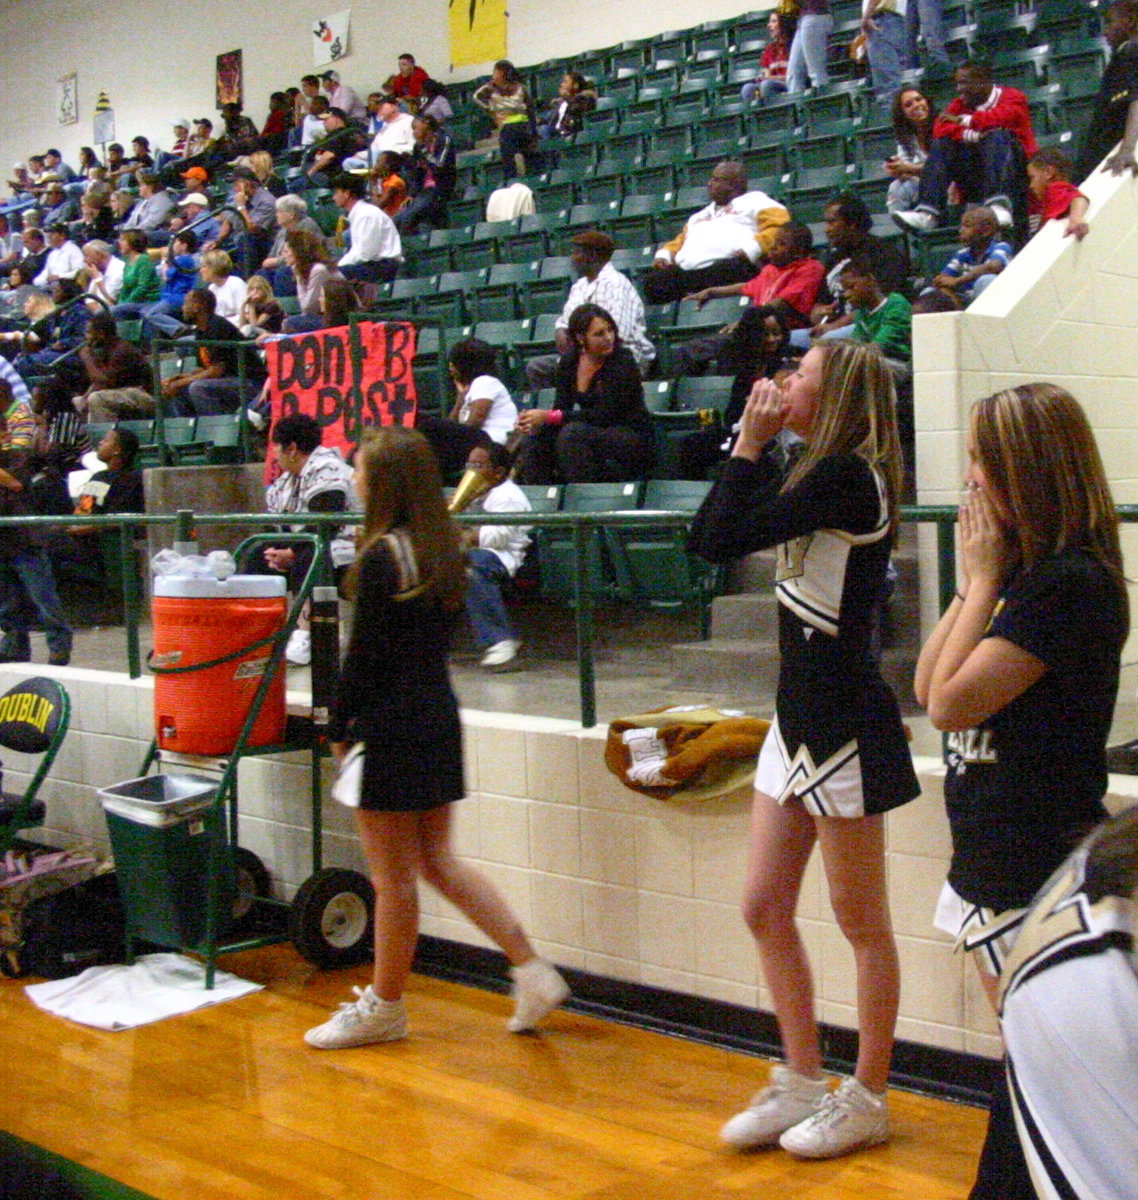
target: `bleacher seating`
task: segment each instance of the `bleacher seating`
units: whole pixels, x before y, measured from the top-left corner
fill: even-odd
[[[566,255],[572,231],[588,227],[607,230],[619,247],[613,263],[638,281],[650,267],[654,247],[676,233],[686,218],[707,203],[706,180],[716,161],[729,154],[743,160],[752,184],[784,201],[797,218],[813,226],[821,249],[820,219],[827,198],[847,188],[861,195],[880,218],[890,181],[881,164],[894,151],[891,125],[849,60],[844,45],[860,18],[860,0],[834,0],[835,32],[831,40],[832,82],[827,86],[749,106],[740,100],[739,87],[755,73],[766,37],[767,12],[755,12],[524,67],[521,74],[540,102],[549,99],[565,69],[579,69],[596,79],[602,96],[583,131],[559,145],[556,165],[528,181],[534,192],[538,213],[494,225],[484,221],[486,199],[499,180],[498,151],[483,144],[460,153],[457,194],[450,208],[450,227],[404,239],[405,265],[396,282],[380,287],[368,316],[425,321],[415,371],[427,404],[445,392],[445,348],[461,335],[486,336],[501,348],[504,376],[520,388],[526,361],[552,347],[552,326],[575,274]],[[1079,0],[945,0],[946,38],[955,59],[982,52],[992,63],[998,80],[1026,91],[1040,142],[1072,148],[1086,125],[1109,50],[1100,35],[1098,6]],[[660,347],[660,371],[671,368],[676,344],[722,322],[723,313],[682,303],[649,313],[650,332]],[[454,130],[464,145],[491,132],[484,114],[469,102],[481,79],[450,86]],[[950,228],[931,237],[909,235],[914,271],[926,276],[938,268],[954,238]],[[652,396],[661,424],[676,432],[689,417],[688,388],[668,387]],[[170,424],[161,454],[165,462],[193,457],[201,433]],[[325,189],[307,190],[308,209],[327,234],[335,231],[341,216]],[[919,69],[906,75],[942,104],[952,93],[951,80],[924,77]],[[879,218],[875,233],[901,237]],[[138,338],[137,324],[122,322],[124,336]],[[667,474],[674,457],[669,443],[661,465]]]

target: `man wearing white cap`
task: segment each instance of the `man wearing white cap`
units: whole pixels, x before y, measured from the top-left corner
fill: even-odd
[[[220,226],[216,218],[211,215],[208,198],[202,192],[192,191],[178,202],[178,216],[171,220],[171,230],[176,231],[192,227],[200,244],[216,242],[220,236]]]

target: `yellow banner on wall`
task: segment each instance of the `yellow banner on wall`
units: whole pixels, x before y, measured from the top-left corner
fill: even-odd
[[[449,0],[450,52],[452,68],[461,66],[495,61],[505,57],[507,48],[507,0]]]

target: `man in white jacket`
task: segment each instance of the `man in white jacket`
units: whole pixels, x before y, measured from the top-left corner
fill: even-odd
[[[745,282],[754,276],[760,259],[769,252],[777,229],[791,219],[787,208],[761,191],[747,191],[747,172],[741,162],[726,160],[716,166],[707,185],[711,203],[688,220],[679,236],[659,248],[644,285],[645,299],[652,304],[668,303],[709,287]]]

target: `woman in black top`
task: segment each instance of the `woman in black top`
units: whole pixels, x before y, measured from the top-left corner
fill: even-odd
[[[418,935],[417,878],[420,874],[501,947],[513,966],[515,1010],[508,1026],[514,1033],[529,1028],[565,999],[569,992],[556,969],[537,957],[514,913],[487,878],[454,855],[450,842],[451,804],[464,796],[460,719],[447,668],[449,634],[463,603],[467,580],[459,533],[447,514],[436,460],[425,438],[413,430],[392,426],[369,430],[357,458],[356,491],[365,501],[366,514],[357,561],[346,579],[347,591],[356,598],[356,614],[329,731],[341,771],[334,796],[354,809],[375,890],[375,961],[373,982],[323,1024],[305,1034],[308,1044],[324,1050],[399,1039],[407,1033],[403,994]]]
[[[979,400],[971,416],[966,498],[960,510],[959,589],[920,655],[914,687],[936,727],[949,732],[945,794],[953,840],[952,861],[935,922],[972,951],[988,998],[997,1006],[997,978],[1033,897],[1090,828],[1107,816],[1102,800],[1107,784],[1105,752],[1118,686],[1121,651],[1128,632],[1128,608],[1116,513],[1094,437],[1082,409],[1069,393],[1052,384],[1034,382]],[[1001,1072],[993,1092],[990,1122],[972,1199],[1025,1200],[1036,1195],[1018,1156],[1006,1080]]]
[[[883,814],[919,794],[897,704],[870,651],[871,631],[888,564],[902,477],[892,377],[877,347],[845,340],[813,346],[784,388],[760,379],[747,401],[731,457],[693,524],[690,547],[715,563],[777,545],[780,666],[775,719],[761,751],[755,783],[749,868],[742,912],[755,938],[788,1061],[772,1070],[771,1083],[722,1128],[722,1139],[739,1150],[777,1143],[801,1157],[829,1157],[888,1139],[889,1121],[885,1098],[899,994],[899,972],[886,892]],[[794,916],[801,883],[815,844],[819,846],[837,922],[851,946],[857,970],[859,1049],[855,1076],[831,1093],[822,1074],[810,968]],[[784,428],[802,437],[806,448],[785,480],[763,448]]]
[[[937,923],[945,927],[950,903],[958,914],[951,929],[967,947],[984,951],[977,963],[990,998],[1002,963],[1002,942],[1036,892],[1088,830],[1107,815],[1101,800],[1107,785],[1105,751],[1118,685],[1121,649],[1129,627],[1116,514],[1092,432],[1077,401],[1058,386],[1036,382],[979,400],[971,417],[966,498],[960,513],[959,591],[920,654],[915,690],[935,726],[949,732],[945,792],[953,838],[953,857]],[[970,936],[977,924],[1002,914],[991,936]]]
[[[757,379],[773,379],[790,368],[789,331],[782,306],[763,305],[747,309],[737,323],[721,354],[721,361],[729,362],[735,372],[729,400],[720,423],[687,436],[680,442],[679,457],[682,479],[704,480],[712,467],[726,458],[746,402]],[[799,440],[785,429],[770,444],[770,449],[786,466],[788,445]]]
[[[608,312],[596,304],[583,304],[570,315],[567,329],[574,347],[559,360],[556,377],[557,407],[551,410],[533,409],[520,414],[517,427],[530,436],[520,451],[524,459],[519,472],[527,483],[623,481],[647,476],[656,461],[651,417],[644,404],[641,374],[632,353],[621,344],[615,322]]]

